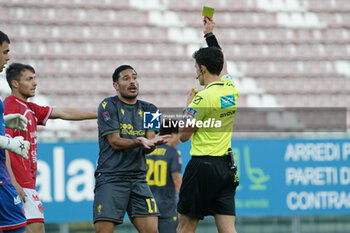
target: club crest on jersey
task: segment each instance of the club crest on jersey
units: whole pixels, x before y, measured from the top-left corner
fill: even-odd
[[[104,120],[107,121],[111,119],[109,112],[106,111],[102,113],[103,117]]]
[[[40,203],[38,206],[38,210],[42,213],[44,212],[43,205]]]
[[[125,110],[124,109],[120,109],[120,110],[122,114],[123,116],[125,112]]]

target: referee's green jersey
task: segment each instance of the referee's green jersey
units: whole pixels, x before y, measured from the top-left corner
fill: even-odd
[[[190,154],[193,156],[222,156],[227,154],[228,150],[231,146],[231,139],[234,119],[237,107],[237,101],[239,94],[232,80],[232,77],[228,75],[221,76],[221,81],[209,83],[204,90],[199,92],[194,98],[186,110],[185,119],[195,119],[197,129],[192,137],[191,148]],[[201,123],[197,124],[199,120]]]

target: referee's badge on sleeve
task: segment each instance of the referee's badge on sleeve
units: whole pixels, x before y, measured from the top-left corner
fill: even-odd
[[[191,107],[187,107],[184,112],[184,119],[187,120],[191,120],[195,118],[198,112],[198,111]]]

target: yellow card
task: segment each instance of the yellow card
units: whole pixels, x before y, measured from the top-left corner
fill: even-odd
[[[214,8],[210,8],[210,7],[205,6],[203,7],[202,16],[206,16],[210,18],[213,18],[214,12]]]

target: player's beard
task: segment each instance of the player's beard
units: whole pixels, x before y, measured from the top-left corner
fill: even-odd
[[[120,95],[125,99],[132,100],[136,99],[138,95],[138,90],[137,93],[133,94],[123,93],[125,92],[120,92]]]

